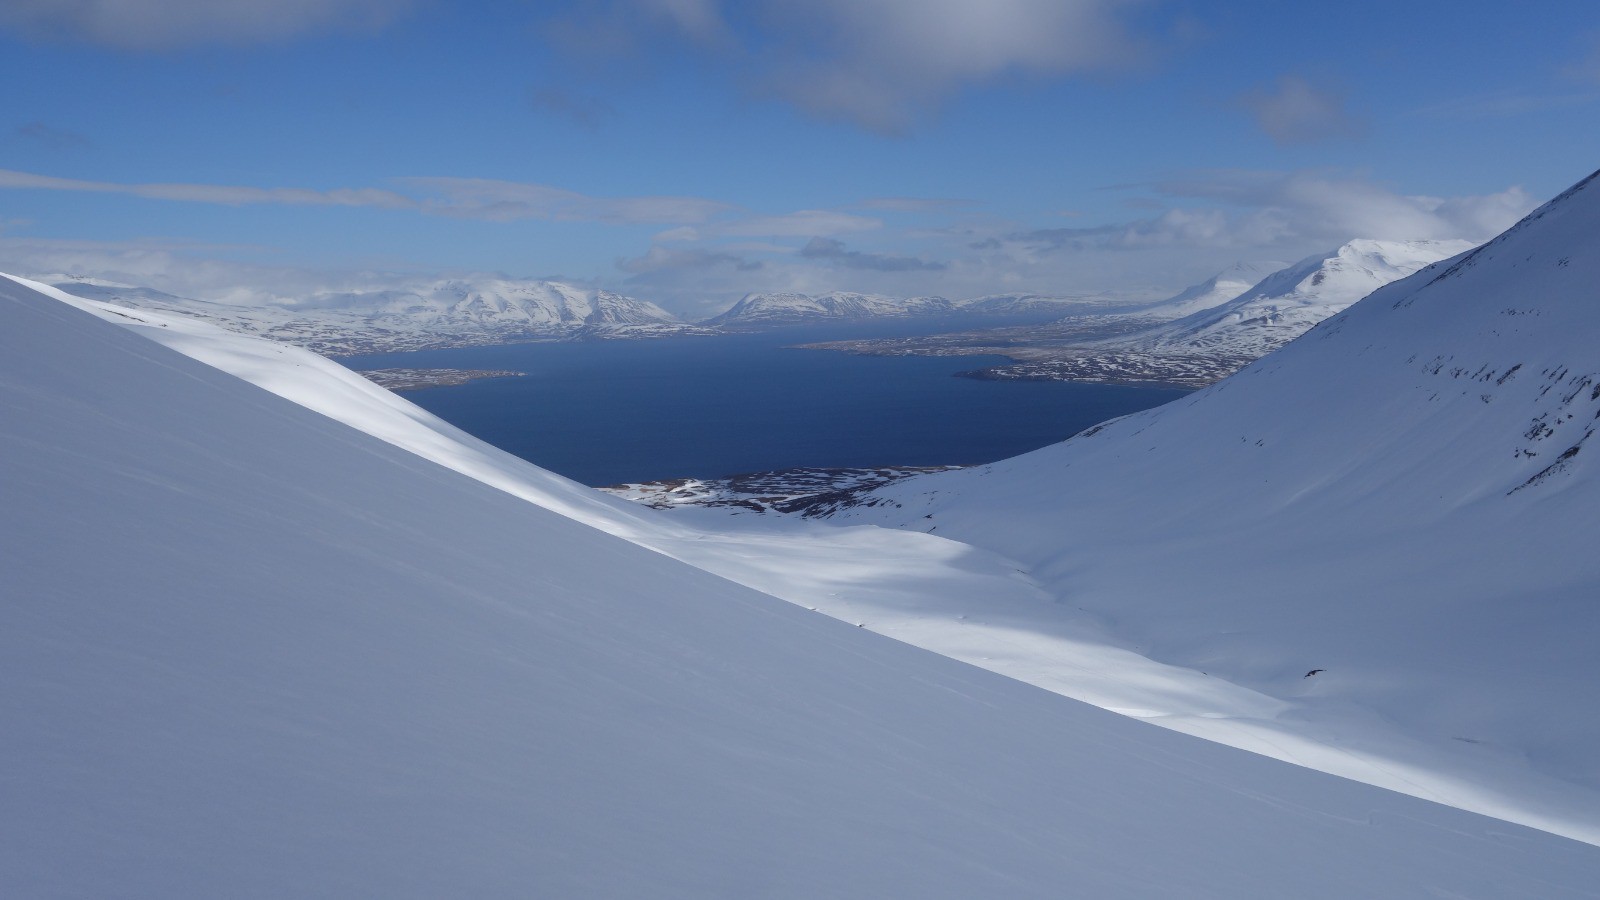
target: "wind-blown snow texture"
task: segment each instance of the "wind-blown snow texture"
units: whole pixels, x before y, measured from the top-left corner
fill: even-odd
[[[1596,897],[1600,850],[1143,726],[772,600],[461,474],[73,309],[63,297],[0,281],[0,561],[8,592],[0,611],[0,891],[9,896],[776,896],[1216,896]],[[189,323],[100,311],[291,392],[315,387],[321,402],[470,469],[617,531],[654,519],[468,442],[381,388],[327,374],[310,354]]]
[[[1063,444],[987,467],[896,482],[846,518],[925,530],[1013,556],[1053,595],[1144,656],[1222,678],[1280,704],[1230,721],[1202,721],[1181,701],[1140,711],[1171,726],[1600,842],[1600,719],[1593,648],[1600,645],[1600,556],[1594,550],[1600,492],[1594,436],[1600,413],[1600,188],[1591,177],[1486,246],[1389,285],[1237,375],[1189,398],[1088,431]],[[1323,749],[1284,745],[1284,734],[1323,741]],[[1363,773],[1354,758],[1385,762]]]

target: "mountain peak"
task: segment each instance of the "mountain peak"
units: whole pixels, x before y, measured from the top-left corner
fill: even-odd
[[[1149,351],[1201,351],[1253,358],[1262,356],[1296,337],[1375,290],[1438,261],[1472,248],[1468,241],[1389,241],[1359,238],[1321,254],[1313,255],[1267,276],[1231,300],[1192,313],[1127,339],[1118,339],[1121,345]]]

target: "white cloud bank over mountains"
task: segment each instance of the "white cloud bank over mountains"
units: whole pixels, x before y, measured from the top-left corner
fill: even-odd
[[[841,208],[755,211],[711,196],[596,196],[556,186],[462,177],[407,177],[379,185],[323,188],[167,183],[127,184],[0,170],[0,188],[117,194],[153,201],[243,206],[272,205],[325,209],[322,216],[357,207],[430,217],[473,219],[492,223],[569,222],[624,229],[609,271],[564,271],[560,260],[537,262],[545,271],[511,273],[579,282],[649,299],[691,319],[714,314],[750,292],[839,290],[962,298],[1011,291],[1054,293],[1120,291],[1137,300],[1165,296],[1240,258],[1300,258],[1358,238],[1389,240],[1485,240],[1534,207],[1529,195],[1518,185],[1487,195],[1444,197],[1404,194],[1359,173],[1320,170],[1188,172],[1150,183],[1120,187],[1131,206],[1149,211],[1140,218],[1094,225],[1041,228],[992,216],[981,203],[872,197]],[[14,271],[63,272],[147,285],[185,296],[240,302],[292,299],[295,292],[345,289],[383,279],[382,273],[318,271],[273,260],[270,264],[238,261],[273,254],[162,239],[97,243],[30,236],[24,222],[0,237],[0,263]],[[432,274],[461,274],[467,270],[439,260]],[[639,227],[662,228],[646,239]]]

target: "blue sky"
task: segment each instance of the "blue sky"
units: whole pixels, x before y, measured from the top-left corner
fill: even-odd
[[[1591,3],[1204,3],[1173,0],[611,0],[589,3],[449,3],[431,0],[10,0],[0,12],[0,74],[12,88],[0,113],[0,266],[25,273],[75,271],[219,299],[276,299],[398,275],[494,272],[602,285],[700,316],[752,290],[853,290],[962,297],[1013,291],[1168,294],[1239,259],[1294,259],[1354,237],[1484,239],[1600,164],[1600,8]]]

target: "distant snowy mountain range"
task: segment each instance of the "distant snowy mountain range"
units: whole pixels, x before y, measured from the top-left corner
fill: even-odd
[[[901,317],[950,314],[956,307],[943,297],[916,297],[902,298],[845,292],[832,292],[815,296],[797,293],[753,293],[745,296],[726,312],[705,320],[705,324],[713,326],[760,326],[832,319],[854,319],[874,317]]]
[[[844,292],[832,292],[819,295],[792,293],[753,293],[745,296],[727,311],[704,321],[705,325],[733,329],[757,329],[767,327],[852,319],[929,317],[971,315],[1011,316],[1020,315],[1055,317],[1129,307],[1131,302],[1102,295],[1057,296],[1025,293],[993,295],[954,301],[941,297],[902,297]]]
[[[1278,263],[1240,263],[1165,300],[1096,316],[1077,315],[1042,325],[988,329],[918,337],[843,341],[810,346],[878,355],[926,354],[931,355],[1000,354],[1017,362],[963,374],[994,380],[1048,380],[1205,386],[1288,343],[1372,291],[1432,263],[1471,249],[1471,241],[1354,241],[1283,268]]]
[[[77,296],[128,308],[170,312],[334,355],[510,343],[533,340],[646,338],[759,330],[831,322],[902,319],[1003,319],[1063,322],[1063,327],[1040,324],[1004,332],[981,331],[893,344],[894,352],[912,352],[919,346],[939,352],[968,343],[972,352],[994,352],[985,337],[1004,337],[1005,352],[1023,363],[984,371],[984,377],[1208,383],[1281,345],[1378,286],[1470,246],[1465,242],[1389,242],[1361,240],[1285,268],[1275,263],[1241,263],[1166,300],[1145,305],[1106,295],[1000,294],[954,301],[939,297],[903,297],[845,292],[748,294],[724,312],[696,324],[685,323],[653,303],[610,292],[546,281],[499,278],[422,279],[374,290],[319,292],[287,304],[239,305],[181,297],[150,288],[67,274],[34,277]],[[1079,340],[1084,323],[1113,321],[1112,338]],[[853,342],[848,349],[874,353],[873,342]],[[1068,352],[1031,352],[1066,344]]]
[[[558,282],[498,278],[418,279],[399,287],[317,292],[289,303],[242,305],[182,297],[150,288],[83,276],[51,274],[32,277],[76,296],[128,308],[176,313],[240,332],[279,340],[329,355],[413,350],[559,339],[634,339],[758,330],[795,325],[875,319],[976,316],[1046,318],[1127,307],[1127,302],[1100,295],[1064,296],[1006,294],[951,301],[937,297],[904,297],[838,292],[813,296],[799,293],[751,293],[723,313],[698,323],[686,323],[653,303],[603,290],[581,288]]]
[[[477,345],[575,337],[628,338],[704,332],[651,303],[602,290],[583,289],[556,282],[496,278],[421,280],[403,287],[369,291],[317,293],[291,304],[245,306],[185,298],[147,288],[82,277],[55,275],[35,278],[77,296],[129,308],[177,313],[244,333],[276,339],[331,355]]]
[[[764,330],[797,325],[872,320],[946,319],[952,324],[998,319],[1033,320],[1035,324],[908,338],[858,340],[818,346],[889,355],[999,353],[1018,362],[965,374],[1000,380],[1027,379],[1202,385],[1211,383],[1281,346],[1378,287],[1472,246],[1466,241],[1354,241],[1286,267],[1273,263],[1240,263],[1164,301],[1143,305],[1104,295],[1004,294],[953,301],[938,297],[902,297],[844,292],[748,294],[725,312],[697,324],[684,323],[651,302],[555,282],[496,278],[427,280],[377,290],[316,293],[292,303],[246,306],[183,298],[149,288],[58,274],[37,279],[78,296],[129,308],[175,313],[334,355],[553,340],[647,338]]]

